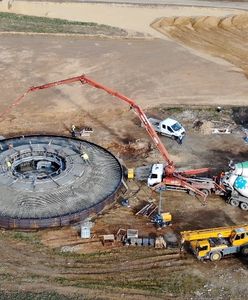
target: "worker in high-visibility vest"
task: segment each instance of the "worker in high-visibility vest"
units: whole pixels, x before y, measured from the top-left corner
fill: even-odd
[[[7,169],[11,169],[12,165],[10,161],[8,161],[6,162],[7,168]]]
[[[77,126],[73,125],[71,127],[71,133],[72,137],[76,137],[76,127]]]
[[[81,154],[81,156],[86,163],[90,162],[89,161],[89,157],[88,154],[84,151],[82,151]]]

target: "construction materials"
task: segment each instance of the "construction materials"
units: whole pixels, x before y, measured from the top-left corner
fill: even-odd
[[[157,237],[156,236],[155,243],[155,248],[158,249],[167,248],[167,245],[165,239],[161,236]]]
[[[119,241],[120,241],[124,242],[125,236],[126,238],[127,231],[126,229],[120,228],[117,232],[116,236],[116,240]]]
[[[154,216],[151,221],[155,224],[156,224],[156,226],[160,228],[171,225],[172,219],[172,217],[171,213],[167,212],[163,212],[165,213],[159,213]]]
[[[127,232],[127,239],[138,238],[138,230],[132,229],[128,229]]]
[[[139,244],[138,237],[138,230],[132,229],[128,229],[127,231],[126,238],[124,238],[124,244],[127,245],[137,245],[138,242]]]
[[[149,217],[156,211],[157,207],[154,203],[149,203],[147,204],[140,209],[135,215],[140,215]]]
[[[179,240],[178,235],[174,232],[170,230],[171,231],[167,231],[164,235],[164,239],[166,243],[167,247],[174,248],[178,248],[179,246],[180,241]]]
[[[226,192],[225,193],[226,201],[232,205],[232,206],[236,207],[240,206],[240,208],[247,211],[248,209],[248,161],[236,164],[230,163],[229,166],[229,171],[225,172],[223,176],[220,178],[220,182],[224,187]]]
[[[157,228],[160,228],[171,225],[172,217],[172,215],[168,212],[161,212],[161,193],[160,196],[159,207],[153,203],[148,203],[143,206],[135,215],[139,215],[143,216],[148,217],[152,220],[150,221],[155,224]]]
[[[87,239],[91,238],[91,228],[93,227],[93,223],[88,220],[85,220],[81,225],[81,238],[83,239]]]
[[[230,254],[235,254],[240,253],[243,255],[248,255],[248,226],[246,223],[245,225],[241,225],[225,227],[213,228],[200,230],[188,231],[181,232],[181,244],[188,243],[195,256],[200,260],[209,259],[212,261],[218,261],[223,257]]]
[[[128,169],[128,173],[127,178],[130,179],[134,179],[134,169],[132,168],[133,169]]]
[[[185,136],[185,130],[181,124],[175,120],[171,118],[167,118],[163,120],[153,119],[155,118],[149,118],[148,120],[152,125],[156,132],[160,133],[160,134],[171,138],[177,140],[180,144]]]
[[[112,245],[114,243],[115,239],[114,234],[110,234],[106,235],[103,235],[102,238],[102,242],[104,246],[108,245]]]
[[[231,134],[232,132],[230,128],[228,127],[226,128],[215,128],[212,130],[212,134]]]

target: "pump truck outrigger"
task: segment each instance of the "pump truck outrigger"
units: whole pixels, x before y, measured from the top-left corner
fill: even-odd
[[[95,88],[103,90],[113,96],[127,103],[139,118],[148,133],[159,151],[164,161],[163,168],[163,173],[161,177],[161,182],[157,185],[158,189],[166,185],[172,187],[177,190],[177,189],[182,190],[181,189],[193,192],[193,193],[202,197],[205,203],[206,198],[211,189],[215,189],[217,184],[212,180],[209,186],[209,180],[201,179],[191,178],[197,174],[208,172],[207,171],[210,169],[206,168],[191,170],[181,171],[176,170],[174,163],[169,159],[169,155],[165,147],[161,141],[152,125],[149,121],[146,115],[140,106],[135,103],[135,101],[118,92],[111,89],[95,81],[84,75],[73,77],[62,80],[48,83],[43,85],[30,87],[27,91],[18,98],[4,111],[0,115],[0,119],[8,114],[12,108],[20,104],[23,99],[28,93],[44,89],[55,87],[60,85],[69,84],[76,82],[89,85]]]

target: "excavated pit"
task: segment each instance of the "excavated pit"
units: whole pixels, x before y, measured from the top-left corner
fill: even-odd
[[[81,220],[94,213],[98,213],[108,204],[114,201],[123,188],[123,170],[118,160],[109,152],[103,148],[90,142],[66,137],[52,136],[27,136],[1,140],[0,145],[0,226],[6,228],[42,228],[68,225]],[[83,152],[90,156],[88,161],[83,159]]]

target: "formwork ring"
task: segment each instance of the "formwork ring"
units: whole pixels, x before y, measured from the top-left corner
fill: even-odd
[[[84,140],[62,136],[46,135],[31,135],[0,140],[0,226],[6,228],[18,228],[22,229],[54,227],[68,225],[83,219],[94,213],[98,213],[108,204],[113,202],[123,190],[123,169],[117,158],[107,150],[98,145]],[[86,162],[82,155],[86,152],[89,158]]]

